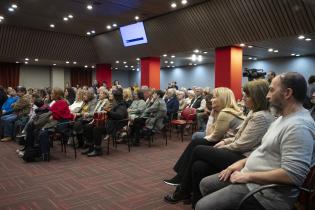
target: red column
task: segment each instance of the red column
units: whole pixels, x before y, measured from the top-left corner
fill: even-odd
[[[96,79],[100,85],[105,81],[107,85],[108,88],[110,88],[112,84],[112,72],[111,65],[109,64],[97,64],[96,67]]]
[[[160,89],[160,58],[158,57],[147,57],[141,59],[141,86],[147,86],[151,88]]]
[[[243,49],[239,47],[225,47],[221,48],[216,48],[215,53],[215,87],[228,87],[234,92],[236,99],[241,99],[242,97],[242,67],[243,53]]]

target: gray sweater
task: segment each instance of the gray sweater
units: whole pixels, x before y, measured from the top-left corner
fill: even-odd
[[[315,164],[315,123],[307,110],[304,109],[285,117],[279,117],[270,127],[262,139],[262,143],[248,158],[245,166],[242,171],[246,173],[247,172],[269,171],[280,168],[285,170],[296,186],[301,186],[309,171],[310,167]],[[296,190],[288,189],[284,190],[266,190],[262,193],[256,195],[257,200],[268,210],[287,210],[291,209],[293,204],[297,197],[298,193]],[[256,184],[250,183],[246,186],[251,190],[260,186]]]

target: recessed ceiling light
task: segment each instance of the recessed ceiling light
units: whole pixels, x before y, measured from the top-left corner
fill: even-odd
[[[66,61],[66,64],[69,64],[69,61]]]
[[[132,66],[129,67],[134,68],[133,64]]]
[[[12,4],[11,7],[15,9],[19,8],[18,7],[16,4]]]
[[[202,52],[205,54],[208,54],[208,52],[206,51]]]
[[[163,62],[167,64],[168,62],[169,61],[165,61]]]
[[[297,57],[298,57],[301,55],[299,54],[294,55]]]
[[[56,64],[53,64],[53,66],[56,66]]]
[[[73,64],[77,64],[76,60],[75,62],[74,60]]]
[[[55,25],[54,24],[50,24],[50,26],[51,28],[55,28]]]
[[[123,64],[126,64],[128,62],[124,61]]]
[[[246,45],[243,43],[240,44],[241,47],[245,47]]]
[[[91,33],[89,32],[85,33],[88,35],[91,35]]]
[[[279,51],[278,50],[274,50],[274,53],[278,53]]]
[[[194,53],[191,57],[192,62],[193,61],[196,61],[197,59],[197,57]]]
[[[186,5],[188,3],[187,0],[183,0],[180,2],[184,5]]]
[[[17,64],[21,62],[17,61],[16,61]]]
[[[68,21],[68,17],[64,17],[63,19],[64,21]]]
[[[249,45],[248,48],[253,48],[253,46],[251,45]]]
[[[253,58],[253,60],[257,60],[257,58]]]
[[[177,56],[173,55],[172,54],[171,58],[175,58]]]
[[[174,64],[174,61],[169,62],[172,64]]]
[[[116,63],[117,64],[120,62],[117,60]]]
[[[118,70],[117,66],[115,69]]]
[[[115,23],[111,25],[114,27],[117,27],[117,24]]]
[[[72,19],[73,17],[74,16],[70,14],[69,13],[68,18]]]
[[[3,20],[5,18],[2,16],[0,16],[0,20]]]
[[[106,29],[107,28],[109,30],[112,28],[111,25],[107,25]]]
[[[313,39],[310,38],[306,38],[305,41],[311,41]]]
[[[198,61],[201,62],[202,62],[203,59],[202,55],[199,55],[198,57]]]
[[[26,61],[23,63],[28,64],[28,62]]]
[[[135,20],[139,20],[139,16],[135,16]]]
[[[26,61],[29,61],[29,58],[25,58]]]
[[[247,59],[251,60],[254,58],[250,57]]]
[[[90,4],[88,4],[86,8],[89,10],[92,10],[93,8],[94,7]]]
[[[8,11],[13,12],[15,11],[14,8],[10,7],[9,9],[8,7]]]
[[[125,68],[128,68],[128,65],[125,65]]]
[[[164,54],[163,57],[167,57],[167,54]]]
[[[194,64],[190,63],[189,63],[190,66]]]
[[[140,58],[135,59],[138,61],[140,61]]]
[[[270,49],[269,47],[268,52],[273,52],[274,51],[271,47]]]
[[[291,56],[295,56],[294,52],[293,54],[292,52]]]
[[[95,34],[95,30],[92,30],[91,33],[94,34]]]
[[[88,68],[87,64],[86,66],[85,64],[84,68]]]
[[[200,50],[196,49],[195,48],[194,53],[199,53],[199,51]]]
[[[177,4],[176,3],[172,3],[171,6],[172,8],[176,8],[177,6]]]
[[[301,40],[306,38],[305,37],[304,35],[303,35],[301,35],[297,38]]]
[[[90,67],[95,68],[94,64],[93,66]]]
[[[40,60],[37,58],[35,58],[35,62],[38,62]]]
[[[198,64],[193,64],[195,66]]]

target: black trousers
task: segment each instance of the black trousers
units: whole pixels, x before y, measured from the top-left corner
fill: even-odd
[[[186,148],[176,163],[173,169],[177,174],[179,177],[183,177],[185,173],[186,168],[189,167],[189,162],[192,156],[193,151],[196,146],[201,145],[206,145],[211,146],[215,144],[215,143],[210,142],[202,138],[200,139],[196,139],[192,141],[188,144]]]
[[[199,184],[201,180],[205,177],[219,172],[223,170],[235,162],[246,157],[241,154],[242,153],[235,152],[227,149],[223,149],[215,148],[211,146],[198,145],[194,149],[192,153],[191,157],[183,174],[181,186],[185,193],[192,193],[192,201],[193,207],[202,196],[199,188]]]
[[[133,122],[133,125],[131,127],[131,136],[133,136],[133,137],[135,141],[135,142],[139,142],[140,136],[140,130],[144,127],[146,119],[147,118],[135,118]]]

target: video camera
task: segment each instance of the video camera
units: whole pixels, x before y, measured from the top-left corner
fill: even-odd
[[[251,81],[257,79],[264,78],[266,74],[267,73],[262,70],[264,69],[251,69],[245,68],[243,73],[243,77],[248,77],[248,80]]]

